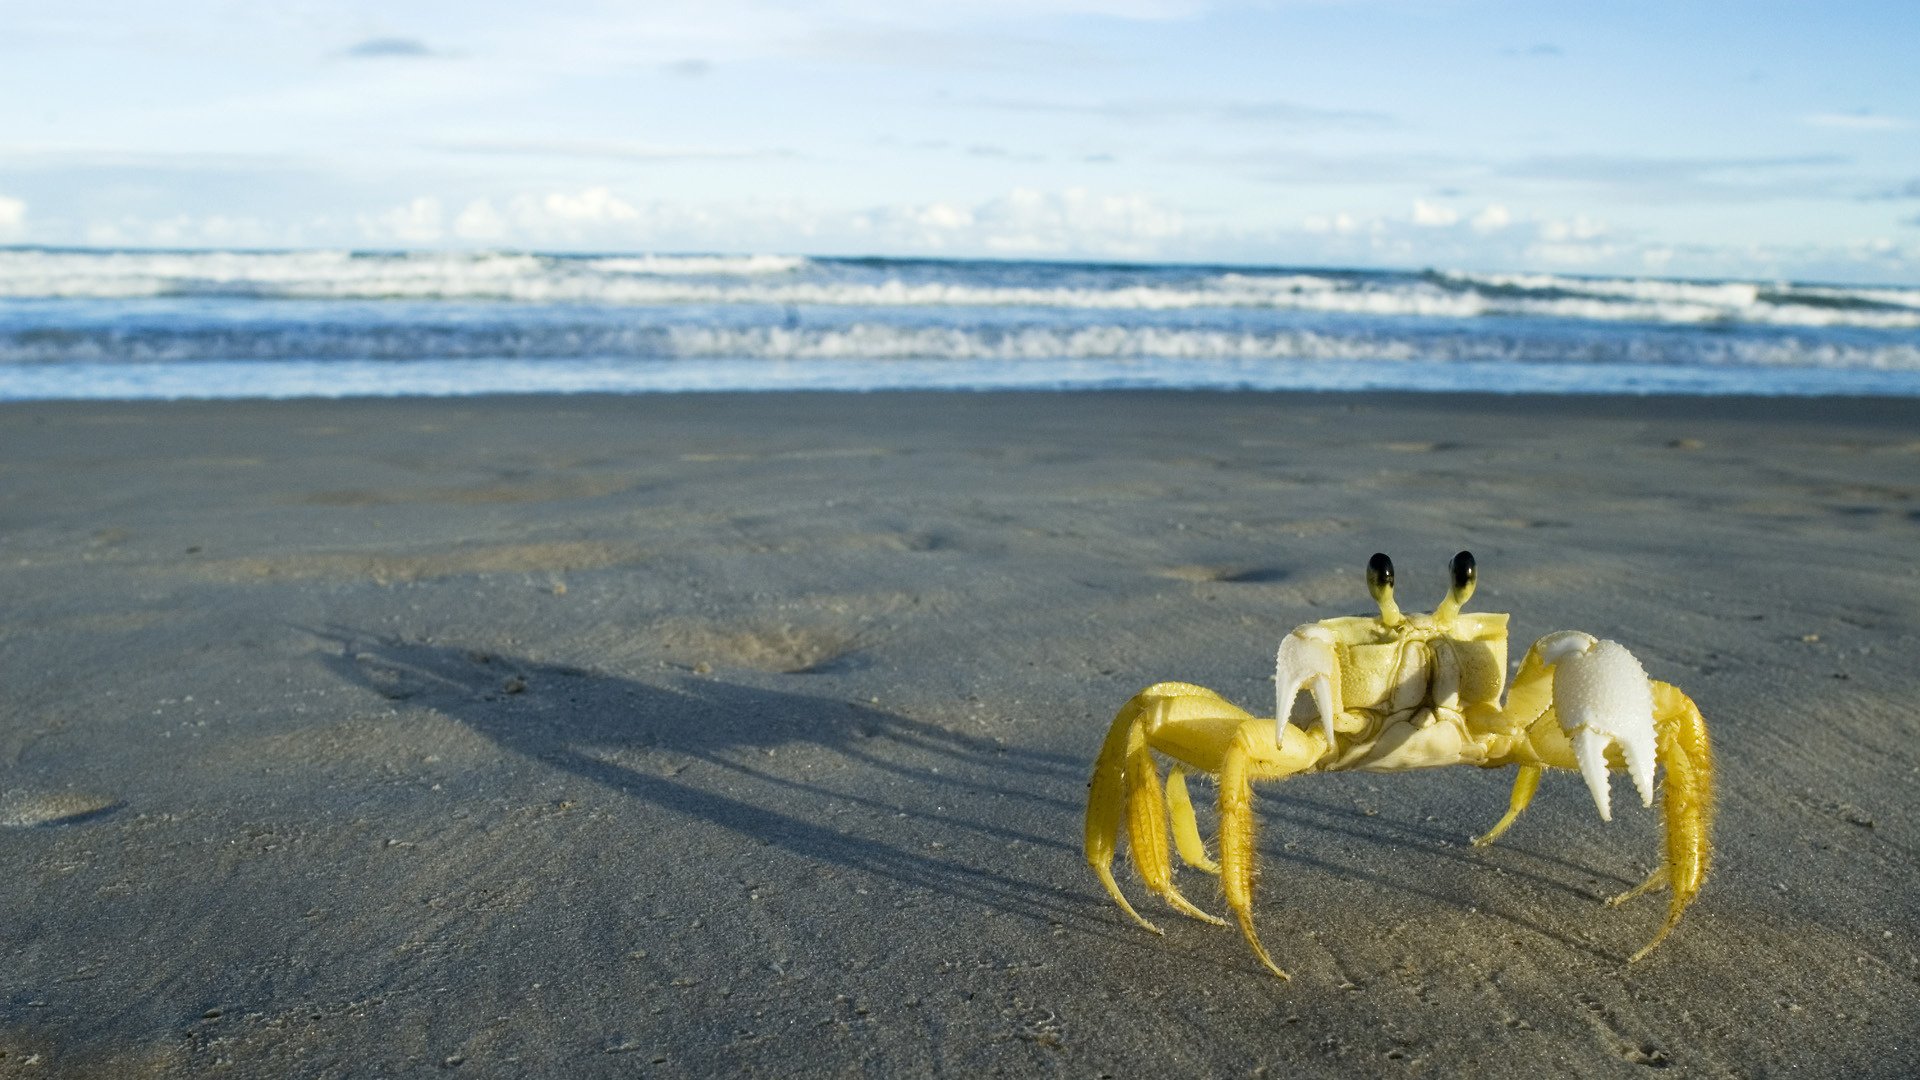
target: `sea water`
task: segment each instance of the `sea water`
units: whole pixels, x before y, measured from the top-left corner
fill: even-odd
[[[0,248],[0,399],[209,398],[603,391],[1164,388],[1920,396],[1920,288],[1431,271],[744,256],[69,250]]]

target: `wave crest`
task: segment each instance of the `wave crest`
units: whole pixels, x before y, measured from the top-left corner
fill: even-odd
[[[946,263],[819,259],[780,255],[650,255],[573,257],[516,253],[192,252],[112,252],[0,249],[0,300],[120,300],[141,298],[402,301],[495,301],[632,308],[665,306],[996,309],[1049,311],[1160,311],[1240,309],[1426,320],[1545,319],[1587,322],[1907,330],[1920,328],[1920,292],[1913,289],[1584,277],[1546,274],[1314,272],[1166,267],[1049,267],[1045,273],[1030,264]]]

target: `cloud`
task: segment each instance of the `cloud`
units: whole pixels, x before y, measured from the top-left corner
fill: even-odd
[[[354,59],[397,59],[434,57],[438,54],[418,39],[401,37],[376,37],[363,40],[344,49],[340,55]]]
[[[1276,231],[1264,239],[1265,244],[1291,260],[1329,265],[1384,265],[1470,268],[1514,268],[1642,273],[1673,255],[1618,233],[1607,222],[1588,214],[1524,220],[1503,204],[1490,203],[1474,214],[1418,199],[1405,216],[1371,216],[1352,211],[1308,216],[1296,232]],[[1202,242],[1218,242],[1220,237],[1201,237]]]
[[[1348,235],[1358,232],[1361,227],[1361,221],[1349,212],[1340,212],[1332,214],[1320,214],[1310,215],[1302,221],[1302,227],[1308,234],[1329,234]]]
[[[643,201],[603,185],[583,189],[520,193],[501,200],[475,199],[466,203],[442,238],[451,242],[537,248],[584,244],[599,250],[798,250],[857,253],[1146,258],[1160,257],[1188,240],[1189,228],[1178,210],[1139,193],[1100,193],[1077,187],[1051,191],[1023,187],[983,200],[941,200],[850,209],[825,209],[792,202],[735,203],[700,206],[677,202]],[[425,197],[362,219],[363,230],[390,243],[422,243],[442,227],[438,199]]]
[[[24,235],[27,213],[27,203],[22,199],[0,194],[0,240],[5,240]]]
[[[1593,240],[1606,235],[1610,230],[1606,222],[1577,213],[1572,219],[1549,220],[1540,226],[1540,235],[1543,240],[1556,243],[1571,241],[1581,242]]]
[[[470,199],[451,223],[450,238],[462,242],[527,246],[576,243],[597,238],[604,247],[643,244],[659,216],[650,209],[646,211],[603,185],[576,190],[518,194],[500,205],[487,198]],[[419,224],[423,235],[429,226],[437,226],[437,217],[418,213],[391,213],[381,220],[389,226]],[[425,201],[437,212],[438,201],[430,198],[414,200],[408,207],[417,208]]]
[[[985,159],[1013,161],[1025,163],[1036,163],[1046,160],[1042,155],[1030,153],[1017,153],[1004,146],[988,143],[968,145],[964,152],[971,157]]]
[[[803,56],[839,63],[875,64],[892,67],[939,68],[993,72],[1028,70],[1057,70],[1064,67],[1085,67],[1101,58],[1090,49],[1074,42],[1033,38],[1014,34],[959,29],[953,26],[860,25],[808,30],[796,36],[789,46]]]
[[[1484,178],[1491,167],[1483,161],[1423,153],[1397,153],[1317,154],[1284,148],[1240,152],[1213,158],[1223,167],[1244,169],[1255,180],[1284,185],[1387,185],[1416,184],[1428,191],[1441,181],[1453,181],[1463,185]]]
[[[1761,157],[1665,157],[1625,154],[1534,155],[1516,158],[1476,157],[1420,152],[1309,153],[1289,147],[1269,147],[1213,156],[1187,155],[1186,162],[1209,160],[1267,183],[1310,186],[1341,185],[1393,186],[1414,185],[1425,192],[1513,192],[1516,183],[1586,189],[1580,196],[1639,202],[1748,202],[1781,198],[1843,198],[1858,192],[1857,181],[1850,182],[1842,169],[1854,161],[1845,155],[1819,154]]]
[[[686,78],[698,78],[710,74],[714,68],[714,64],[706,59],[690,57],[661,64],[661,70],[668,74]]]
[[[1372,111],[1330,108],[1280,100],[1136,99],[1077,102],[1042,99],[1006,98],[979,98],[957,103],[968,107],[1035,114],[1053,114],[1096,118],[1122,123],[1211,121],[1296,128],[1383,129],[1397,124],[1392,115]]]
[[[1832,129],[1867,132],[1901,131],[1911,127],[1910,122],[1902,118],[1878,114],[1865,110],[1841,113],[1816,113],[1802,117],[1802,122],[1810,126]]]
[[[854,230],[891,250],[945,253],[980,253],[1008,256],[1151,258],[1184,239],[1188,229],[1181,213],[1142,194],[1098,194],[1077,186],[1053,193],[1025,187],[973,204],[945,202],[884,207],[860,213],[852,223]]]
[[[1499,178],[1576,184],[1600,189],[1617,198],[1641,201],[1720,201],[1783,198],[1833,197],[1840,182],[1831,174],[1834,167],[1852,164],[1849,157],[1827,154],[1766,157],[1660,157],[1633,155],[1580,154],[1529,157],[1497,165],[1493,174]]]
[[[96,219],[87,223],[82,233],[86,244],[103,247],[201,247],[228,248],[298,246],[303,240],[300,229],[277,226],[255,217],[229,214],[194,215],[181,213],[155,218],[125,215],[115,219]]]
[[[1030,189],[1018,189],[981,207],[975,214],[985,233],[981,240],[990,251],[1028,253],[1094,253],[1143,256],[1153,254],[1163,243],[1181,236],[1185,230],[1182,214],[1142,194],[1096,195],[1082,188],[1071,188],[1061,193],[1044,193]]]
[[[360,216],[359,221],[361,230],[368,239],[378,244],[396,244],[402,246],[431,245],[440,242],[445,235],[441,202],[433,196],[419,196],[404,204],[376,214]]]
[[[462,240],[484,243],[497,243],[509,238],[511,231],[511,224],[487,199],[477,199],[468,203],[454,221],[452,227],[453,235]]]
[[[573,194],[555,193],[547,195],[541,202],[542,209],[556,221],[572,224],[611,224],[640,221],[641,214],[632,204],[616,196],[607,187],[592,187]]]
[[[451,154],[526,157],[551,157],[645,162],[742,159],[760,157],[792,157],[792,152],[784,150],[760,150],[722,147],[666,146],[618,139],[446,139],[422,143],[423,148]]]
[[[1920,199],[1920,177],[1916,177],[1896,186],[1865,197],[1872,200],[1887,200]]]
[[[1509,227],[1513,222],[1513,214],[1502,204],[1490,204],[1472,219],[1471,226],[1476,232],[1485,233],[1495,232]]]

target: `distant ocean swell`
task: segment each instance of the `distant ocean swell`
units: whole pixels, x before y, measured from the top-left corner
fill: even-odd
[[[1551,275],[1262,271],[1173,267],[1107,267],[1036,264],[811,259],[789,256],[570,257],[517,254],[195,253],[110,253],[0,250],[0,299],[84,299],[193,298],[339,300],[464,300],[633,306],[720,305],[904,307],[1016,307],[1125,310],[1248,308],[1369,315],[1461,318],[1516,316],[1690,324],[1727,323],[1813,327],[1920,328],[1920,289],[1592,278]]]
[[[0,398],[276,396],[487,392],[1152,386],[1625,392],[1920,395],[1920,288],[1509,274],[738,256],[72,251],[0,248]]]

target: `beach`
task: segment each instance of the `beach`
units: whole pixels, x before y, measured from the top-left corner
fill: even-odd
[[[0,1076],[1413,1075],[1905,1075],[1920,1032],[1920,717],[1913,678],[1920,642],[1920,399],[1150,392],[668,395],[0,404],[0,935]],[[1505,808],[1511,773],[1465,769],[1308,776],[1260,789],[1257,920],[1289,983],[1267,974],[1238,934],[1168,912],[1127,869],[1120,884],[1166,935],[1148,935],[1110,901],[1080,852],[1088,771],[1116,708],[1151,682],[1190,680],[1268,716],[1275,644],[1297,623],[1371,610],[1362,570],[1375,550],[1394,557],[1405,607],[1431,606],[1459,549],[1479,559],[1475,610],[1512,612],[1513,658],[1540,634],[1574,628],[1619,641],[1704,710],[1720,763],[1716,859],[1706,890],[1660,950],[1626,965],[1660,923],[1662,899],[1603,907],[1659,864],[1660,822],[1618,777],[1608,824],[1573,773],[1548,775],[1536,804],[1496,846],[1469,845]],[[1223,910],[1214,882],[1189,869],[1178,880],[1202,908]]]

